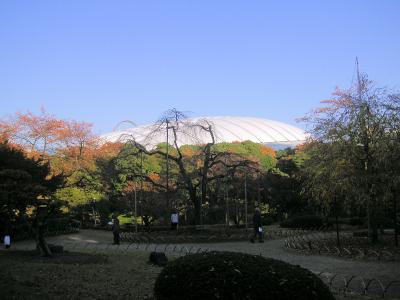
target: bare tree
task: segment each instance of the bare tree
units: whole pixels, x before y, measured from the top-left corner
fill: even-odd
[[[141,143],[137,142],[133,136],[129,138],[125,138],[129,144],[133,145],[138,149],[137,154],[143,153],[150,156],[154,155],[158,155],[164,158],[166,162],[166,178],[165,182],[155,181],[150,175],[137,173],[132,175],[136,177],[142,177],[142,179],[151,183],[160,188],[165,190],[167,205],[171,208],[171,203],[169,197],[171,191],[171,187],[176,190],[181,189],[186,190],[189,199],[194,207],[196,224],[202,224],[202,216],[201,209],[207,198],[207,188],[210,183],[218,179],[233,175],[239,168],[254,163],[236,154],[224,152],[216,152],[213,146],[216,144],[216,134],[212,123],[205,119],[187,120],[185,114],[175,109],[171,109],[165,113],[153,127],[145,140]],[[148,149],[147,145],[151,144],[151,140],[159,140],[164,133],[167,139],[166,147],[160,147]],[[174,184],[170,185],[169,171],[170,167],[170,161],[178,171],[178,178],[174,179]],[[196,150],[192,155],[185,155],[183,145],[194,145]],[[171,142],[168,140],[171,135]]]

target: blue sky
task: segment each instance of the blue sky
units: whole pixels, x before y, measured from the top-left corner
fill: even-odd
[[[58,1],[0,0],[0,117],[11,115],[17,111],[39,112],[41,106],[61,118],[92,122],[96,133],[109,132],[120,121],[129,119],[139,124],[149,123],[157,119],[163,111],[172,107],[189,112],[191,116],[222,115],[254,116],[277,120],[303,127],[294,120],[318,105],[320,100],[328,98],[335,86],[347,87],[353,79],[355,56],[359,57],[361,69],[379,84],[399,89],[400,69],[400,0],[360,1],[236,1],[232,0],[172,1],[102,1],[78,0]]]

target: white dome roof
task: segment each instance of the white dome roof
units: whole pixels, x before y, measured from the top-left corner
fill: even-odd
[[[210,125],[215,135],[216,143],[225,142],[244,141],[248,140],[259,143],[271,146],[272,148],[279,149],[286,147],[292,147],[305,142],[307,135],[302,129],[280,122],[265,119],[249,117],[236,117],[224,116],[220,117],[213,117],[193,118],[185,119],[178,129],[178,145],[191,144],[203,144],[211,141],[210,135],[196,127],[191,126],[194,124]],[[110,142],[125,142],[133,139],[147,148],[152,148],[159,143],[166,142],[166,125],[160,126],[156,124],[140,126],[121,131],[116,131],[102,135],[101,138]],[[169,133],[169,142],[172,143],[172,131],[170,128]],[[172,127],[175,124],[171,123]]]

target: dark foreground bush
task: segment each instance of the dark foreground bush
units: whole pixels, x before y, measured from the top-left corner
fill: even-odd
[[[335,300],[329,290],[319,278],[306,269],[280,261],[242,253],[220,252],[210,252],[184,256],[169,263],[160,274],[155,283],[154,293],[156,300],[173,299],[248,299],[299,300]]]
[[[302,229],[321,227],[324,223],[323,218],[318,216],[312,215],[307,215],[303,216],[299,216],[291,218],[282,222],[281,222],[280,226],[286,228],[304,228]]]

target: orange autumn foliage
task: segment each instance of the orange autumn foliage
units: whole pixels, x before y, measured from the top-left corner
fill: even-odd
[[[92,132],[92,126],[90,123],[59,119],[48,113],[42,108],[40,114],[36,115],[30,112],[24,113],[17,112],[13,117],[6,119],[0,120],[0,142],[8,141],[11,146],[23,150],[28,157],[40,158],[50,162],[51,169],[54,174],[63,173],[69,174],[78,169],[92,167],[94,158],[97,154],[98,150],[98,138]]]
[[[118,142],[112,143],[114,142],[109,142],[105,143],[100,145],[100,146],[96,148],[96,152],[95,155],[96,157],[111,158],[117,156],[118,154],[121,150],[124,145],[123,143]]]
[[[276,156],[276,151],[271,148],[266,146],[262,146],[260,150],[261,154],[264,155],[270,156],[275,158]]]
[[[149,178],[155,182],[159,182],[160,180],[160,175],[155,173],[151,173],[149,176]]]
[[[200,150],[192,148],[193,147],[183,147],[182,152],[182,154],[186,157],[192,157],[196,155],[199,155],[200,154]]]
[[[308,145],[308,143],[302,143],[304,144],[300,144],[295,147],[295,152],[296,154],[302,152],[303,152],[307,149]]]

